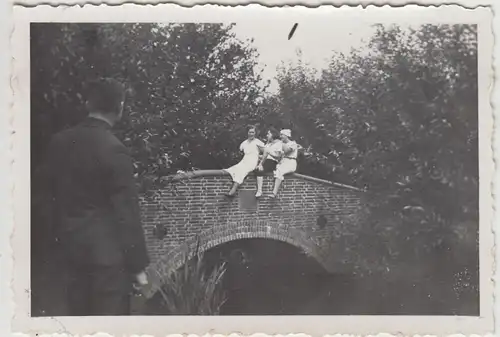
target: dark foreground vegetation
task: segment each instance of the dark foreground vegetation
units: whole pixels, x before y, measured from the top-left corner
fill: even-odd
[[[220,310],[210,314],[233,315],[426,315],[478,315],[479,303],[473,291],[465,292],[460,299],[450,280],[441,279],[435,275],[429,275],[425,278],[414,279],[410,277],[386,278],[378,274],[366,275],[344,274],[329,274],[312,258],[306,256],[299,249],[282,242],[263,239],[233,241],[208,251],[204,256],[205,268],[212,271],[223,263],[225,268],[218,296],[221,304]],[[160,292],[147,305],[142,313],[153,315],[178,314],[182,313],[168,306]],[[207,277],[203,282],[197,281],[197,289],[208,289],[212,281]],[[193,303],[193,291],[186,291],[182,303]],[[199,301],[205,300],[206,295],[198,292]],[[190,273],[196,274],[195,264],[191,264]],[[191,314],[201,314],[194,307]]]

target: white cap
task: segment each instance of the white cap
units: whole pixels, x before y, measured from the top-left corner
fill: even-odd
[[[281,134],[285,135],[290,138],[291,136],[291,130],[287,129],[284,129],[280,131],[280,135]]]

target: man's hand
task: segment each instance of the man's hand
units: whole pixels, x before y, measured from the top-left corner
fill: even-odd
[[[139,286],[144,286],[148,284],[147,274],[143,271],[138,274],[136,274],[136,281]]]
[[[258,168],[259,171],[263,171],[263,165],[261,164],[259,164],[257,168]]]

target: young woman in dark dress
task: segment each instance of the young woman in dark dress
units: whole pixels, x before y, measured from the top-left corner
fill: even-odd
[[[268,130],[266,135],[267,141],[263,149],[263,153],[259,161],[258,167],[254,170],[257,177],[257,188],[256,197],[258,198],[262,196],[263,179],[264,175],[274,172],[277,164],[280,160],[283,152],[282,143],[279,137],[277,130],[271,127]]]

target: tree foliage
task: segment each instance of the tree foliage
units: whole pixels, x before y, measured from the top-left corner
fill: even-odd
[[[309,156],[301,164],[302,168],[328,179],[352,183],[369,191],[371,208],[370,219],[357,240],[357,254],[369,245],[377,252],[387,252],[377,257],[380,267],[387,268],[386,258],[409,263],[431,266],[429,259],[440,258],[466,265],[477,277],[478,245],[478,124],[477,51],[476,27],[472,25],[427,25],[411,30],[380,26],[365,49],[354,50],[349,54],[333,54],[327,68],[318,73],[301,63],[283,68],[278,77],[280,89],[272,103],[280,116],[275,118],[289,120],[295,134],[300,135],[302,144],[309,149]]]
[[[193,168],[222,168],[237,160],[237,146],[246,136],[245,125],[257,121],[260,110],[258,105],[265,87],[256,66],[258,54],[247,42],[237,40],[231,31],[232,25],[212,24],[109,24],[105,25],[85,24],[51,24],[35,27],[32,36],[32,50],[34,63],[32,69],[33,89],[32,93],[33,121],[33,145],[42,149],[53,133],[82,119],[88,113],[84,110],[85,82],[97,76],[111,76],[124,81],[129,87],[126,105],[126,117],[118,129],[119,136],[132,150],[141,187],[146,190],[156,187],[160,177],[172,172]]]

